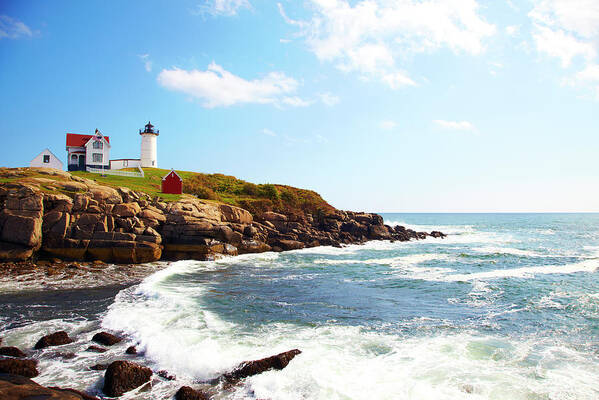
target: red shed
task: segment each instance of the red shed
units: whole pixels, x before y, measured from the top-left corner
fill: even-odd
[[[162,182],[161,187],[162,193],[175,194],[182,194],[182,178],[173,170],[166,175],[162,178]]]

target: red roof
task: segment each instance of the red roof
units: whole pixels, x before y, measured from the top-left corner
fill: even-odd
[[[85,135],[81,134],[67,133],[66,138],[66,146],[80,147],[84,147],[85,145],[94,135]],[[106,140],[109,144],[109,137],[107,136],[103,136]]]

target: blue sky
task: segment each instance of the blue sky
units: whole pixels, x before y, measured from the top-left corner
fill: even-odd
[[[91,133],[97,128],[112,138],[111,158],[138,157],[140,140],[137,130],[150,120],[162,131],[158,141],[158,163],[163,168],[225,173],[257,183],[282,183],[316,190],[334,206],[345,209],[388,212],[599,211],[599,1],[593,0],[422,0],[296,0],[126,1],[0,1],[0,132],[3,142],[0,153],[0,166],[24,166],[46,146],[65,161],[65,132]]]

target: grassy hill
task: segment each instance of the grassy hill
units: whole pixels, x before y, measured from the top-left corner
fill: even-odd
[[[183,180],[183,192],[207,200],[229,204],[244,208],[253,213],[259,213],[265,211],[272,211],[288,213],[300,213],[307,212],[315,214],[335,209],[321,198],[319,194],[313,191],[283,185],[269,184],[255,184],[222,174],[206,174],[184,171],[176,171]],[[164,194],[160,192],[161,180],[169,171],[165,169],[149,168],[144,168],[145,178],[138,178],[109,175],[103,176],[91,173],[77,171],[72,174],[94,180],[101,184],[115,187],[124,186],[134,190],[142,191],[161,198],[165,201],[175,201],[179,199],[180,195]]]

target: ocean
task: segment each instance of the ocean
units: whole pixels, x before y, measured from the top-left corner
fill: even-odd
[[[38,352],[41,374],[36,380],[41,384],[76,388],[100,395],[103,373],[87,369],[91,365],[123,358],[145,363],[155,370],[166,370],[178,377],[174,382],[155,378],[152,386],[126,394],[123,399],[169,399],[183,384],[212,390],[216,399],[544,399],[599,399],[599,214],[382,214],[387,224],[399,224],[420,231],[442,230],[448,238],[405,242],[376,241],[341,248],[323,247],[286,252],[239,256],[209,262],[181,261],[169,264],[131,287],[112,285],[94,289],[30,289],[11,292],[10,281],[0,285],[0,327],[5,344],[31,349],[40,336],[63,328],[78,339],[75,343]],[[257,359],[295,348],[303,351],[282,371],[270,371],[247,379],[243,384],[216,391],[206,382],[245,360]],[[86,352],[91,336],[102,329],[118,332],[130,338],[102,354]],[[141,355],[125,356],[125,348],[136,343]]]

